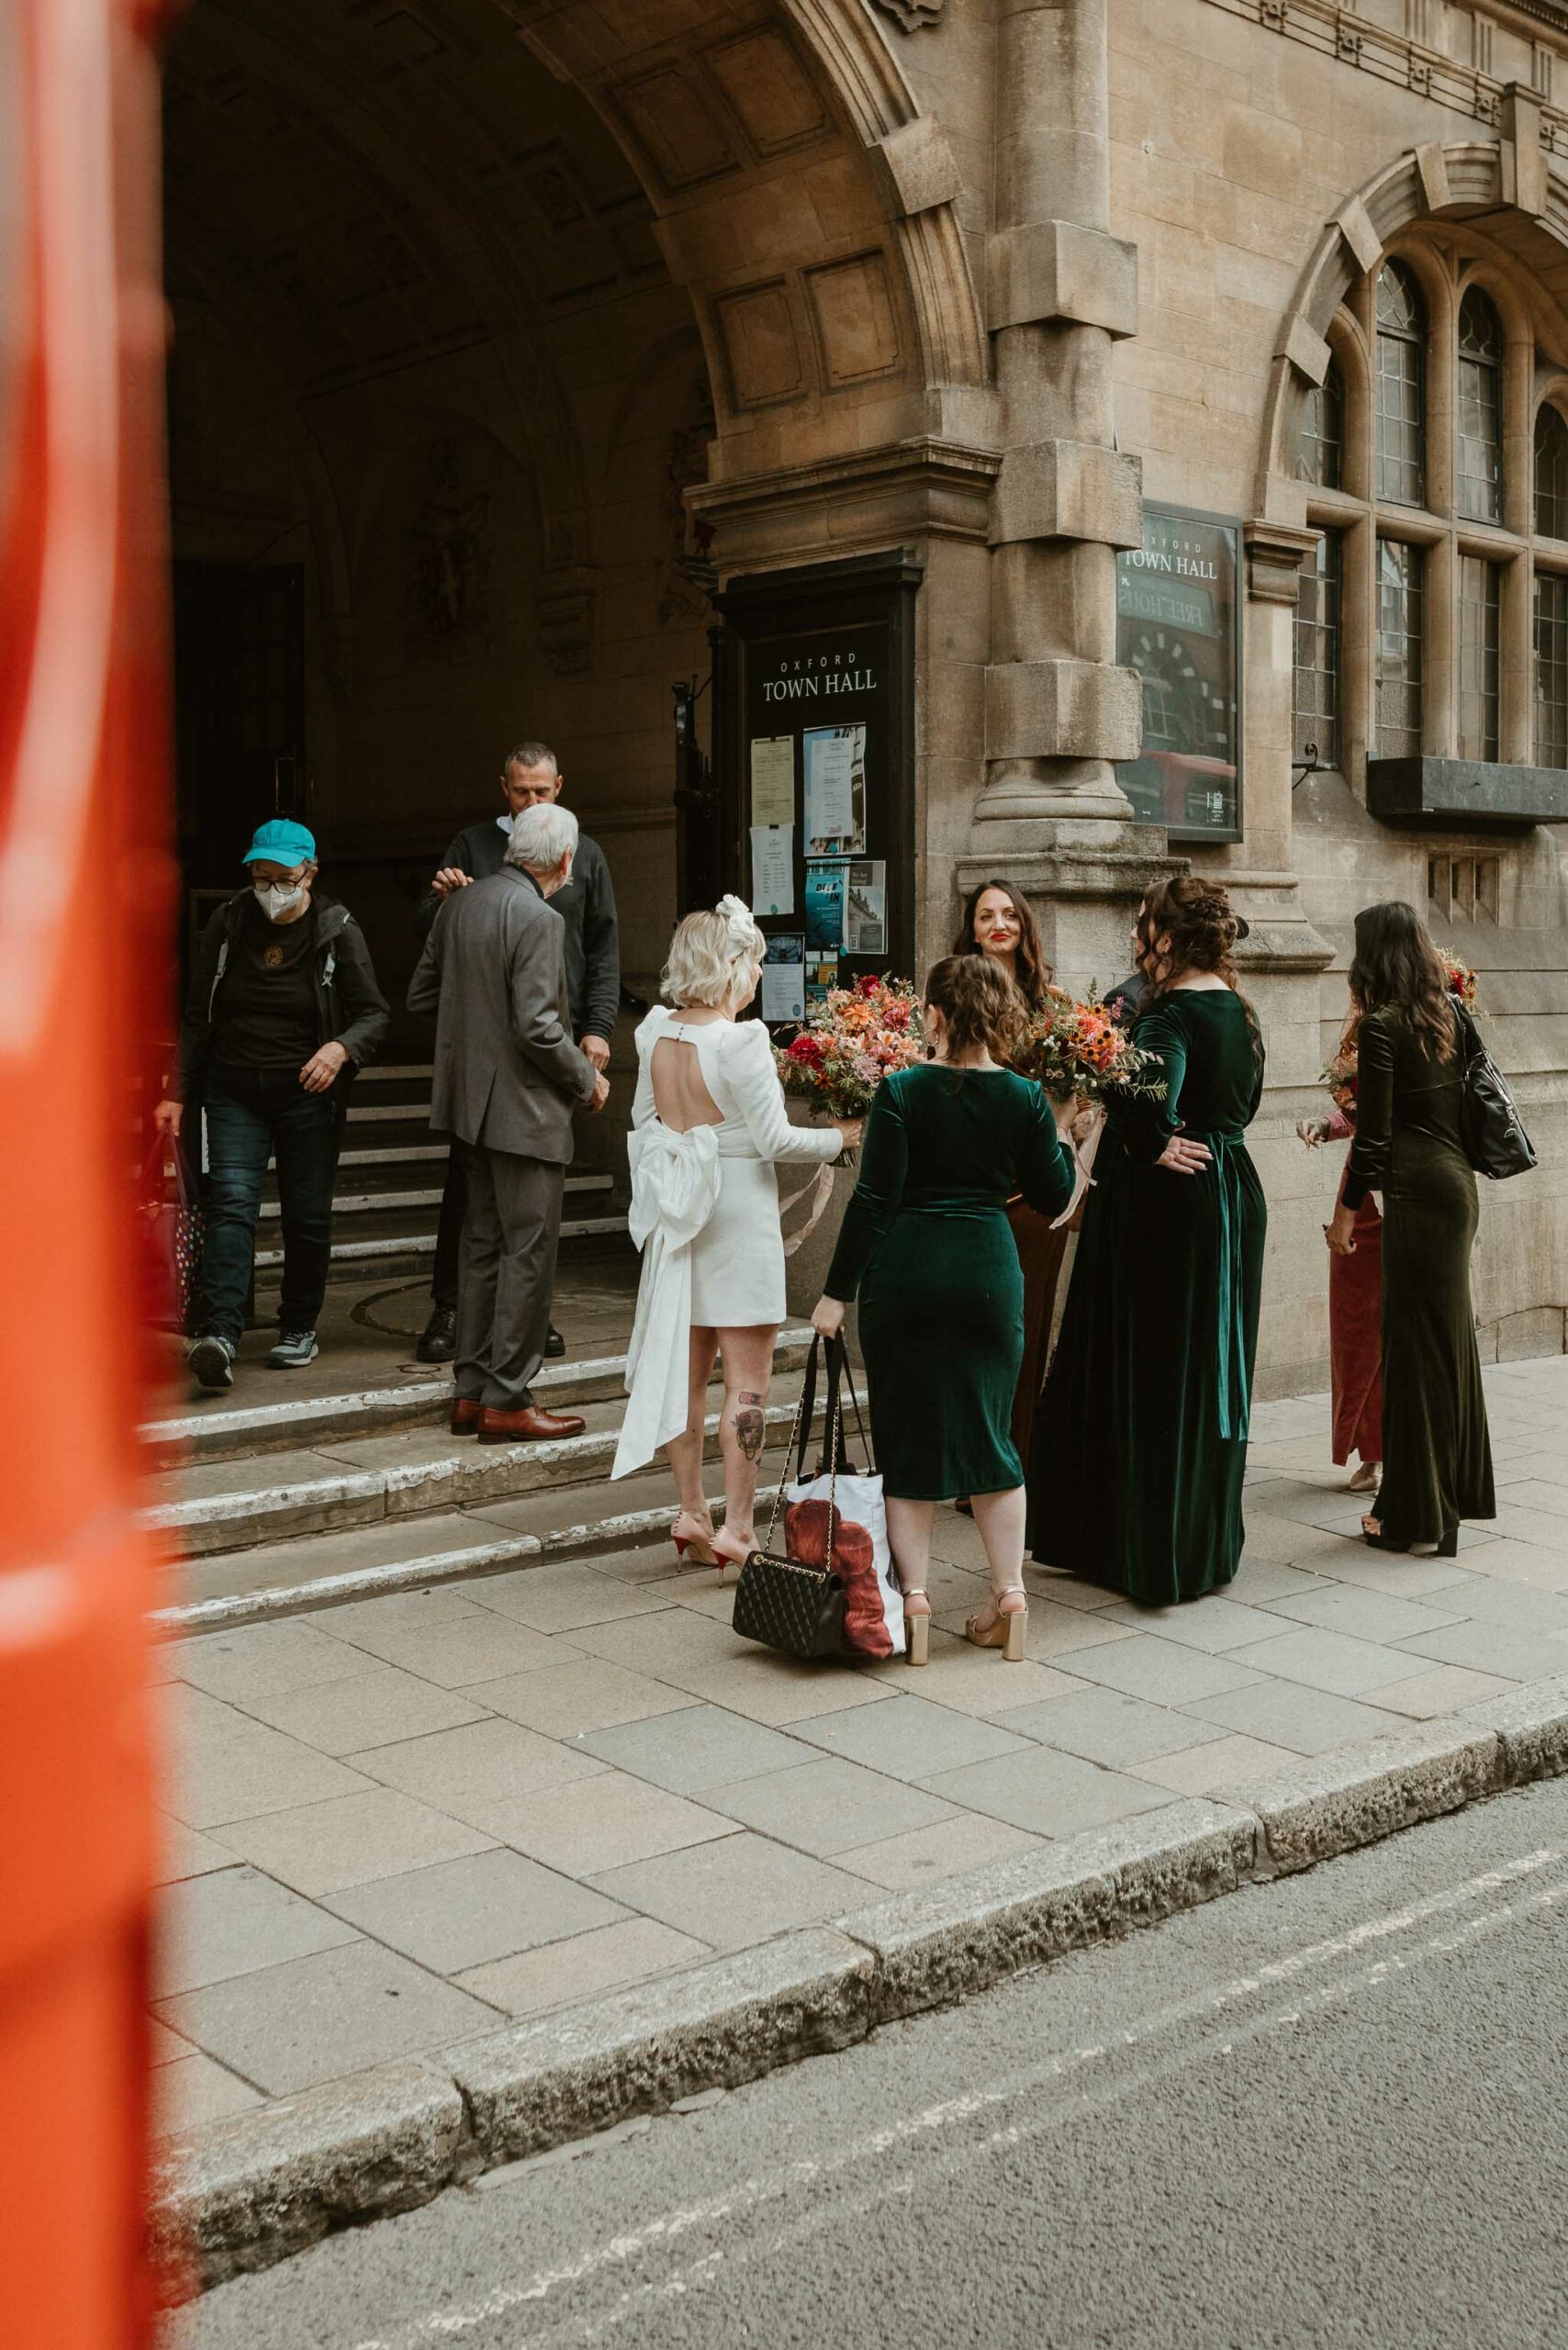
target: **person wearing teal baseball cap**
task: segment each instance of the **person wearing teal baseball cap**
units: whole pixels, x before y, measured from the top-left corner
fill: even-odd
[[[311,831],[296,820],[277,817],[260,824],[244,856],[250,885],[214,912],[201,941],[181,1035],[178,1087],[158,1108],[157,1124],[176,1136],[193,1100],[204,1117],[208,1182],[199,1301],[188,1366],[204,1389],[230,1388],[242,1330],[263,1181],[269,1158],[275,1158],[284,1259],[278,1339],[266,1359],[273,1369],[303,1368],[319,1353],[316,1333],[330,1261],[332,1199],[347,1090],[359,1068],[381,1047],[390,1022],[363,934],[349,910],[317,890],[317,845]]]

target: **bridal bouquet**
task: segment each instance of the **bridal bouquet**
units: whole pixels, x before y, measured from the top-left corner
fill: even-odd
[[[1085,1001],[1076,1001],[1059,990],[1050,990],[1043,1007],[1031,1014],[1014,1066],[1040,1083],[1053,1099],[1100,1102],[1111,1089],[1156,1099],[1163,1097],[1166,1080],[1151,1074],[1161,1067],[1160,1056],[1141,1048],[1100,1002],[1093,988]]]
[[[790,1042],[775,1053],[784,1092],[805,1099],[829,1117],[852,1119],[865,1116],[878,1086],[887,1075],[922,1062],[925,1057],[914,990],[907,982],[867,976],[851,988],[830,990],[825,1002]]]

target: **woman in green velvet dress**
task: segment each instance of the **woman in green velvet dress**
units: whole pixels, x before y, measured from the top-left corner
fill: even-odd
[[[1462,1040],[1444,968],[1413,907],[1392,901],[1359,913],[1349,986],[1361,1015],[1358,1035],[1357,1125],[1339,1203],[1325,1232],[1331,1251],[1352,1253],[1356,1215],[1370,1192],[1381,1193],[1383,1213],[1383,1473],[1375,1510],[1361,1521],[1365,1539],[1375,1547],[1396,1551],[1435,1546],[1440,1556],[1455,1556],[1459,1521],[1495,1516],[1493,1469],[1470,1286],[1470,1260],[1477,1225],[1476,1181],[1461,1143]]]
[[[1263,1193],[1243,1137],[1260,1100],[1265,1054],[1251,1011],[1236,989],[1232,954],[1238,925],[1220,887],[1187,876],[1149,890],[1134,930],[1137,963],[1148,985],[1134,1027],[1137,1045],[1162,1058],[1163,1097],[1113,1096],[1099,1149],[1058,1342],[1038,1415],[1029,1474],[1029,1540],[1034,1559],[1155,1606],[1195,1598],[1233,1580],[1243,1547],[1242,1498],[1266,1223]]]
[[[1023,1466],[1009,1430],[1024,1342],[1024,1281],[1006,1207],[1017,1192],[1045,1216],[1059,1214],[1071,1196],[1075,1167],[1042,1088],[1005,1068],[1024,1010],[1015,988],[988,957],[960,955],[938,963],[926,983],[924,1022],[935,1059],[884,1080],[866,1122],[860,1169],[812,1326],[830,1337],[842,1329],[846,1303],[860,1294],[859,1334],[868,1378],[872,1437],[886,1498],[890,1541],[904,1594],[911,1663],[926,1662],[930,1608],[926,1589],[935,1503],[969,1494],[991,1569],[992,1605],[969,1619],[968,1638],[1017,1661],[1025,1647]]]

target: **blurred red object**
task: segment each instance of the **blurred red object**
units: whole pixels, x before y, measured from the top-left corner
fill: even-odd
[[[7,1466],[0,1565],[0,2324],[7,2350],[131,2350],[151,2341],[152,2292],[146,2243],[149,2143],[148,1945],[154,1862],[153,1758],[146,1617],[156,1561],[138,1524],[137,1438],[150,1368],[137,1310],[135,1098],[164,1016],[174,870],[169,854],[162,427],[165,329],[158,251],[157,63],[151,42],[167,11],[143,0],[0,0],[0,1416]]]

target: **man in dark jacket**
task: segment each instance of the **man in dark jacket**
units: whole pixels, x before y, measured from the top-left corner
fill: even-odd
[[[390,1022],[363,935],[347,908],[316,891],[316,844],[304,825],[275,819],[260,826],[246,855],[252,885],[215,911],[203,935],[181,1033],[177,1094],[159,1104],[156,1124],[177,1136],[185,1111],[195,1102],[205,1112],[209,1183],[196,1335],[188,1358],[192,1372],[206,1389],[229,1389],[242,1329],[262,1190],[269,1157],[276,1156],[284,1259],[280,1338],[267,1358],[270,1368],[303,1368],[319,1353],[316,1332],[330,1266],[332,1198],[346,1092],[358,1069],[380,1049]]]
[[[566,968],[572,1035],[598,1072],[608,1066],[621,987],[616,907],[610,873],[602,850],[588,835],[579,834],[571,880],[551,899],[566,925]],[[427,937],[441,905],[456,891],[501,870],[513,822],[528,807],[559,800],[563,780],[554,751],[541,741],[523,741],[507,753],[501,775],[504,811],[465,828],[451,843],[417,915],[421,936]],[[455,1348],[455,1313],[465,1194],[463,1156],[455,1147],[449,1158],[441,1210],[431,1287],[432,1311],[415,1351],[421,1361],[449,1361]],[[554,1358],[565,1354],[565,1343],[552,1325],[546,1350]]]

